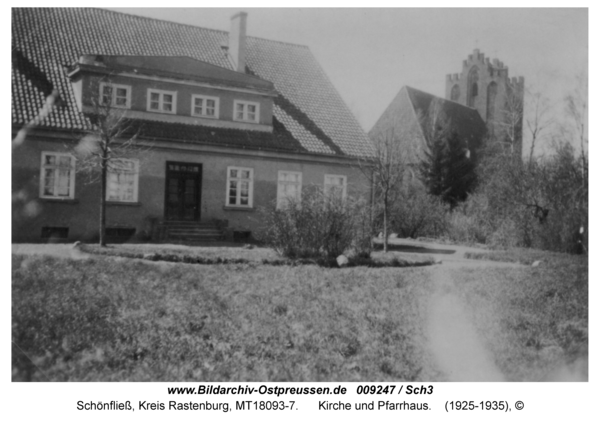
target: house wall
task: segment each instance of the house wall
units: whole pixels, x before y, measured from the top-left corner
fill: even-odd
[[[212,96],[220,98],[219,115],[219,120],[233,121],[234,100],[250,101],[259,103],[259,124],[272,126],[272,98],[255,94],[221,89],[215,89],[197,86],[145,79],[139,79],[123,76],[115,75],[110,77],[111,83],[131,86],[131,111],[147,112],[148,89],[156,89],[177,92],[176,115],[190,117],[190,124],[194,120],[215,120],[211,118],[201,118],[191,115],[192,94]],[[93,107],[93,99],[97,98],[101,81],[107,81],[97,76],[84,75],[81,82],[75,81],[84,84],[78,94],[83,95],[82,100],[83,105]],[[149,112],[147,114],[156,114],[171,115],[165,113]]]
[[[166,161],[172,161],[202,164],[201,220],[226,219],[231,229],[255,232],[261,225],[259,208],[273,204],[276,200],[278,171],[285,170],[303,172],[303,187],[312,184],[323,186],[325,174],[346,175],[348,184],[347,191],[349,195],[369,194],[368,184],[359,169],[345,162],[318,162],[291,155],[286,156],[261,153],[253,155],[197,147],[196,150],[184,150],[155,148],[136,156],[140,163],[138,204],[112,204],[107,206],[107,227],[130,227],[136,229],[136,234],[141,240],[150,235],[153,221],[161,221],[164,216]],[[69,227],[69,236],[66,241],[84,240],[90,241],[98,237],[100,198],[100,181],[90,182],[90,174],[76,173],[75,200],[48,200],[39,198],[41,155],[43,151],[67,152],[65,145],[66,139],[40,139],[28,138],[24,144],[13,151],[12,167],[13,215],[12,236],[13,242],[41,242],[42,227]],[[227,166],[249,167],[254,169],[254,192],[253,209],[225,209]]]

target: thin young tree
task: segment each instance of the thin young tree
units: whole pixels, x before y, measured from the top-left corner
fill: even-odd
[[[125,172],[131,172],[132,168],[126,168],[123,160],[137,155],[146,148],[138,144],[137,139],[141,128],[140,124],[127,118],[119,98],[115,94],[109,80],[103,80],[102,89],[93,90],[99,94],[91,98],[93,110],[87,117],[89,122],[89,128],[80,140],[74,150],[77,161],[77,170],[88,174],[91,182],[100,181],[99,243],[101,247],[106,247],[106,219],[107,187],[109,174],[121,174]]]
[[[383,220],[382,224],[383,242],[383,248],[384,252],[388,252],[388,242],[390,222],[390,218],[389,213],[398,197],[407,169],[407,163],[406,144],[402,142],[402,137],[396,134],[395,130],[392,129],[378,134],[371,139],[373,148],[373,156],[359,160],[360,169],[372,186],[373,198],[374,204],[381,208]]]

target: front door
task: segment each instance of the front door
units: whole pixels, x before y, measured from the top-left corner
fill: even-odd
[[[198,164],[177,162],[166,162],[166,181],[165,220],[196,221],[200,220],[200,214],[202,170],[202,165]]]

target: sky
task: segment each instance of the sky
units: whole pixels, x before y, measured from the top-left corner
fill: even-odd
[[[369,131],[403,85],[407,85],[443,97],[445,93],[445,74],[461,72],[463,60],[477,48],[488,57],[501,59],[509,69],[509,76],[524,76],[527,89],[545,94],[553,106],[552,112],[559,120],[564,114],[564,98],[577,83],[577,75],[587,81],[588,51],[588,9],[499,9],[495,8],[479,9],[468,8],[446,9],[360,8],[346,9],[322,8],[318,9],[286,8],[230,8],[166,9],[122,8],[113,10],[228,31],[231,16],[239,10],[248,12],[248,35],[299,44],[308,46],[365,131]],[[526,145],[529,137],[524,133]]]

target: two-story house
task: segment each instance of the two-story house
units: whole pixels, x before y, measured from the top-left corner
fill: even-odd
[[[95,9],[12,9],[12,108],[13,140],[12,170],[13,208],[12,241],[91,240],[98,235],[100,183],[90,182],[73,152],[89,135],[90,124],[100,105],[107,105],[127,121],[130,131],[122,136],[135,134],[137,144],[144,146],[143,151],[117,161],[107,175],[107,236],[117,239],[201,240],[225,228],[228,234],[254,232],[262,225],[260,208],[284,203],[287,197],[300,197],[304,185],[315,185],[342,195],[367,193],[369,188],[355,161],[370,154],[370,142],[307,47],[252,37],[246,35],[246,13],[233,15],[230,32],[226,32]]]

